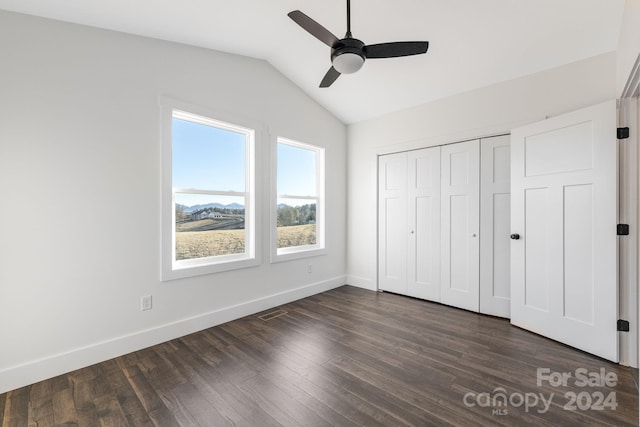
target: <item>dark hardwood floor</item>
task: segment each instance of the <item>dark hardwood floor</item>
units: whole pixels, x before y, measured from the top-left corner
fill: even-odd
[[[638,394],[630,370],[509,325],[508,321],[387,293],[378,293],[347,286],[279,307],[286,313],[266,321],[259,318],[261,313],[0,395],[0,426],[49,426],[68,425],[91,426],[221,426],[232,425],[255,426],[422,426],[533,425],[537,426],[638,425]],[[565,385],[552,383],[564,373],[570,373]],[[549,375],[538,386],[538,367]],[[590,375],[591,384],[582,386],[582,374]],[[606,379],[610,385],[601,387],[594,383]]]

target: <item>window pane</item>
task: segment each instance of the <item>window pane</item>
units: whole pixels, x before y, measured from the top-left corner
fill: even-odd
[[[176,261],[183,260],[241,253],[245,253],[245,214],[243,197],[226,196],[199,194],[175,193],[175,220]]]
[[[174,117],[172,121],[172,161],[173,187],[223,191],[233,191],[244,192],[246,187],[245,180],[245,163],[246,135],[241,133],[180,119]]]
[[[314,245],[317,243],[316,234],[316,209],[317,203],[315,199],[285,199],[279,198],[277,202],[277,248],[284,248],[296,246]]]
[[[316,191],[316,151],[302,148],[278,142],[277,186],[277,193],[285,195],[312,196],[317,196]]]

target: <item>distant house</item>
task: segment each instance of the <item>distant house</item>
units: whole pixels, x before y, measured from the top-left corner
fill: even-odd
[[[192,214],[193,221],[194,220],[200,220],[209,218],[210,219],[218,219],[223,218],[222,214],[218,213],[219,212],[205,211],[199,211],[201,212],[196,212]]]

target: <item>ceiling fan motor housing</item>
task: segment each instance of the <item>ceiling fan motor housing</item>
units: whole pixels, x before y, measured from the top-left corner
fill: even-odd
[[[342,74],[350,74],[359,70],[365,62],[366,57],[364,51],[365,44],[360,40],[350,37],[342,39],[332,46],[331,55],[331,60],[334,68]]]

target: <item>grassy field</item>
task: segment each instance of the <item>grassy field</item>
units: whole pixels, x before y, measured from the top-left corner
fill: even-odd
[[[307,224],[309,225],[304,225],[281,227],[277,227],[277,247],[280,248],[295,246],[309,245],[316,244],[316,228],[315,224]]]
[[[213,231],[185,232],[176,232],[176,260],[190,259],[241,253],[244,253],[244,230],[211,230]]]
[[[208,231],[178,231],[176,234],[176,259],[181,260],[241,253],[244,253],[244,230],[212,230]],[[277,232],[278,239],[277,248],[316,244],[315,225],[313,224],[306,225],[283,227],[278,227]]]

